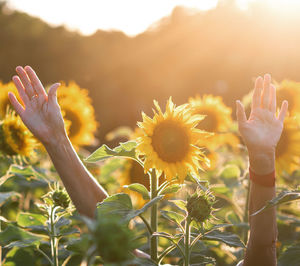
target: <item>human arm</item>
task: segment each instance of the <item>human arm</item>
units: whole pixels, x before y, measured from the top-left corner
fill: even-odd
[[[13,77],[13,81],[23,102],[23,107],[18,101],[13,93],[9,93],[9,98],[14,108],[21,118],[24,123],[33,134],[45,147],[59,175],[75,206],[80,213],[90,217],[94,216],[97,202],[100,202],[107,197],[107,192],[102,188],[85,167],[74,150],[65,130],[64,123],[59,105],[58,105],[56,92],[59,86],[59,83],[53,84],[47,93],[36,74],[31,67],[27,66],[25,68],[16,67],[17,75]]]
[[[247,147],[249,155],[250,169],[252,179],[250,183],[249,208],[250,220],[250,235],[245,256],[243,265],[262,265],[267,266],[276,265],[276,249],[275,247],[277,235],[276,214],[275,207],[269,210],[254,216],[250,216],[262,207],[275,196],[275,182],[264,182],[266,178],[272,180],[275,176],[275,150],[283,129],[283,122],[289,104],[284,100],[277,118],[276,113],[276,89],[271,83],[271,77],[267,73],[262,80],[262,77],[257,78],[253,95],[251,112],[248,120],[246,117],[244,108],[241,102],[237,101],[237,116],[240,133]]]

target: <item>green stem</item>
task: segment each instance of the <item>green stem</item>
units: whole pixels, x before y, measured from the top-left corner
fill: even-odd
[[[50,236],[51,245],[51,249],[53,264],[54,266],[58,266],[58,246],[55,227],[54,225],[55,207],[54,209],[51,205],[50,220],[50,225],[51,229]]]
[[[187,217],[185,223],[185,236],[184,240],[185,250],[185,266],[189,266],[190,260],[190,225],[191,221],[189,217]]]
[[[244,223],[248,223],[248,217],[249,205],[250,189],[250,183],[249,178],[247,182],[247,186],[246,190],[247,188],[246,194],[247,192],[246,199],[245,208],[243,220]],[[243,235],[243,240],[245,244],[247,243],[248,239],[248,229],[246,228]]]
[[[150,192],[151,200],[155,198],[157,196],[158,184],[158,179],[156,175],[155,170],[152,170],[150,176]],[[157,232],[158,221],[157,216],[157,204],[154,204],[151,208],[151,217],[150,224],[152,232]],[[158,242],[158,238],[155,236],[151,238],[150,243],[150,249],[151,259],[156,262],[157,262],[157,256]]]

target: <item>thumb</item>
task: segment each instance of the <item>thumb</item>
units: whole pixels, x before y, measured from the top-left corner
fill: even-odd
[[[241,123],[245,123],[247,120],[244,107],[242,103],[238,100],[236,102],[236,113],[238,124],[240,125]]]
[[[56,83],[52,85],[49,90],[48,95],[48,100],[55,102],[57,101],[57,90],[61,84],[60,83]]]

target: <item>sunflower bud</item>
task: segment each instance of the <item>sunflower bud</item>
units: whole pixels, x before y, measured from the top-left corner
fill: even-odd
[[[69,207],[70,201],[70,200],[69,196],[65,190],[54,190],[52,194],[52,199],[55,206],[59,206],[65,209]]]
[[[212,215],[212,211],[213,211],[212,205],[214,204],[214,199],[212,195],[208,193],[200,193],[198,192],[189,197],[187,201],[187,206],[188,216],[189,216],[191,220],[195,220],[197,222],[202,223],[209,219]]]

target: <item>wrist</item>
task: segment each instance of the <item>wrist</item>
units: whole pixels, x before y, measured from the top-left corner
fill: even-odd
[[[274,171],[275,169],[275,149],[271,148],[272,149],[248,149],[249,155],[250,169],[254,172],[259,175],[265,175],[270,173]]]
[[[45,147],[48,151],[48,149],[57,148],[58,145],[62,146],[70,142],[68,137],[67,134],[56,134],[58,135],[54,135],[47,139],[42,142],[42,143]]]

